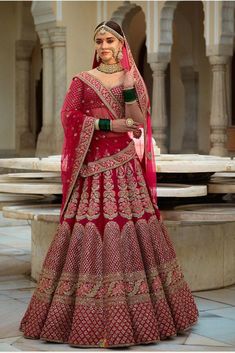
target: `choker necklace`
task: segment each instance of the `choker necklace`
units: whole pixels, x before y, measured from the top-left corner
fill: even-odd
[[[123,71],[123,67],[122,66],[119,62],[114,64],[106,64],[102,62],[101,62],[99,66],[98,65],[97,70],[101,71],[102,72],[110,74],[118,72]]]

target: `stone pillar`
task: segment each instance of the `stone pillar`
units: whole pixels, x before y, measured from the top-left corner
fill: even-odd
[[[17,40],[16,43],[16,115],[16,150],[17,154],[22,155],[30,155],[34,153],[35,147],[35,138],[33,134],[30,130],[29,118],[30,96],[30,61],[33,48],[35,46],[35,42],[30,40]]]
[[[60,154],[61,152],[63,140],[63,133],[60,115],[61,110],[64,99],[66,92],[66,29],[63,27],[56,27],[48,30],[53,50],[53,76],[54,98],[54,114],[53,129],[54,133],[53,148],[53,153]]]
[[[168,149],[168,140],[167,131],[168,121],[166,111],[165,83],[165,71],[167,67],[168,63],[162,62],[150,62],[150,65],[153,72],[153,80],[152,103],[152,121],[153,137],[155,138],[157,146],[160,148],[161,153],[167,153]]]
[[[49,35],[47,30],[38,31],[43,52],[43,125],[38,137],[36,153],[37,156],[47,156],[53,152],[53,141],[54,137],[53,126],[53,114],[54,116],[53,103],[54,94],[53,85],[53,50],[51,46]]]
[[[210,153],[211,155],[224,156],[229,155],[226,146],[227,138],[228,116],[228,112],[226,90],[226,65],[228,62],[228,56],[209,56],[210,63],[212,66],[212,72],[213,76],[212,85],[212,92],[211,111],[210,120],[211,136],[210,134],[211,148]]]
[[[184,153],[198,153],[198,72],[195,72],[193,66],[185,66],[181,68],[181,74],[182,82],[184,86],[185,96],[185,113],[184,111],[185,119],[184,117],[185,125],[183,139],[182,147],[181,152]]]

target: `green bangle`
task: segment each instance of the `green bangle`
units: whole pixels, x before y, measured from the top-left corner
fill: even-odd
[[[99,119],[99,129],[103,131],[110,131],[110,120],[108,119]]]
[[[130,102],[135,101],[137,97],[135,88],[131,88],[129,89],[125,89],[123,90],[124,102],[128,102],[126,103]]]

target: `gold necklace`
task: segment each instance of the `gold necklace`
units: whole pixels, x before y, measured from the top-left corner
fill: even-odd
[[[101,62],[99,66],[98,65],[97,70],[102,72],[110,74],[118,72],[123,71],[123,69],[122,65],[118,62],[119,63],[110,64],[106,64],[102,62]]]

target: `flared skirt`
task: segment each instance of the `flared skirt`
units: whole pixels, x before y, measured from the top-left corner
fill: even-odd
[[[158,220],[138,159],[134,158],[122,166],[83,178],[79,177],[75,186],[64,216],[57,229],[56,233],[45,258],[39,280],[26,312],[19,326],[25,337],[67,343],[74,346],[106,347],[134,345],[159,341],[185,330],[197,321],[198,311],[191,293],[178,263],[174,249],[164,224]]]

